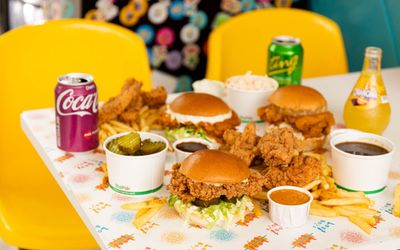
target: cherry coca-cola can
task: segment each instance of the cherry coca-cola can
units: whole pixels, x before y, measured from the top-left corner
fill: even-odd
[[[59,77],[57,86],[55,88],[56,125],[57,145],[61,150],[69,152],[84,152],[93,150],[97,148],[99,144],[98,133],[98,97],[97,88],[92,76],[84,73],[70,73]]]

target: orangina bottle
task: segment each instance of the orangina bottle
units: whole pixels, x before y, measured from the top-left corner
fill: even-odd
[[[377,134],[382,134],[390,120],[390,115],[391,111],[381,73],[381,67],[382,49],[375,47],[367,47],[365,51],[365,55],[363,68],[359,78],[348,98],[344,108],[343,116],[346,126],[347,127]]]

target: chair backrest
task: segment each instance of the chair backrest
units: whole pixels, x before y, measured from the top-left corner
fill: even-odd
[[[273,37],[280,35],[288,35],[300,38],[304,49],[303,78],[345,73],[348,71],[346,56],[343,41],[340,30],[335,22],[323,16],[307,11],[295,9],[281,8],[274,9],[266,9],[245,13],[232,18],[211,32],[208,44],[208,61],[206,78],[211,79],[224,81],[231,76],[243,74],[250,70],[256,74],[265,74],[267,65],[267,55],[268,47],[271,42]]]
[[[144,89],[151,89],[150,74],[150,68],[144,43],[139,36],[128,30],[113,24],[85,20],[72,19],[68,20],[52,21],[37,26],[25,26],[8,32],[0,36],[0,113],[2,117],[0,121],[0,157],[1,161],[0,172],[0,184],[5,185],[12,185],[18,188],[27,188],[31,185],[48,185],[49,174],[43,163],[20,128],[20,113],[25,110],[50,107],[54,107],[54,90],[58,76],[71,72],[84,72],[93,75],[98,88],[100,100],[104,100],[118,93],[127,77],[133,77],[144,82]]]

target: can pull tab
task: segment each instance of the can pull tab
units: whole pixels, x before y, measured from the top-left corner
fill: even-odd
[[[72,84],[80,83],[84,83],[88,82],[87,79],[78,77],[67,77],[66,80],[67,81]]]

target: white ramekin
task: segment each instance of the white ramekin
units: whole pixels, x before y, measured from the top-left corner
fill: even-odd
[[[154,154],[139,156],[130,156],[120,155],[112,152],[107,149],[106,145],[113,139],[129,133],[129,132],[119,133],[106,139],[103,144],[103,147],[106,153],[106,157],[109,183],[110,184],[110,188],[119,193],[127,195],[140,196],[151,194],[159,190],[163,186],[164,169],[168,145],[168,141],[163,137],[154,133],[142,132],[138,132],[142,140],[149,139],[153,141],[161,141],[165,143],[166,148],[159,152]]]
[[[306,224],[309,215],[311,203],[313,199],[313,197],[311,193],[305,189],[293,186],[281,186],[272,189],[268,191],[267,196],[269,203],[269,214],[271,221],[285,228],[291,228],[300,227]],[[286,205],[280,204],[274,201],[270,197],[271,193],[282,189],[289,189],[299,191],[305,194],[310,198],[308,202],[298,205]]]
[[[195,81],[192,85],[195,93],[205,93],[210,94],[222,99],[225,97],[225,86],[223,82],[218,81],[214,80],[203,79],[201,80]]]
[[[353,132],[350,131],[343,134],[339,134],[331,138],[330,142],[332,161],[332,166],[333,176],[337,185],[341,188],[351,191],[361,191],[367,194],[374,194],[383,191],[386,185],[391,164],[395,149],[395,144],[385,137],[370,133],[365,133],[357,131]],[[335,147],[335,145],[344,142],[363,142],[377,145],[387,149],[390,153],[374,156],[363,156],[347,153]]]
[[[175,154],[175,158],[176,162],[180,163],[181,162],[187,157],[193,153],[189,152],[188,152],[180,150],[176,147],[179,144],[185,142],[196,142],[201,143],[207,145],[208,149],[213,149],[217,147],[211,142],[201,138],[184,138],[182,139],[177,140],[173,143],[173,147]]]
[[[236,111],[240,118],[244,122],[257,122],[261,121],[257,113],[258,108],[268,105],[268,99],[273,92],[278,88],[278,83],[273,79],[266,76],[235,76],[227,80],[227,103],[232,109]],[[271,82],[273,85],[271,89],[263,90],[243,90],[232,87],[229,83],[231,81],[235,81],[235,79],[240,77],[262,77]]]

